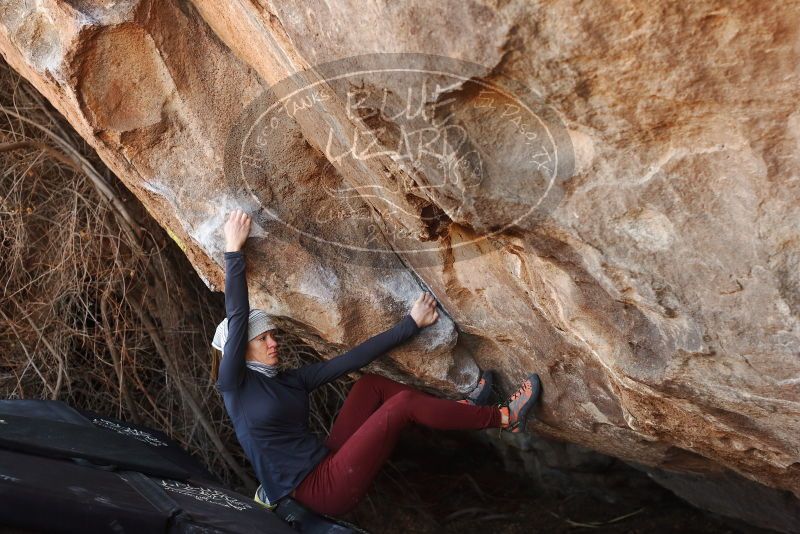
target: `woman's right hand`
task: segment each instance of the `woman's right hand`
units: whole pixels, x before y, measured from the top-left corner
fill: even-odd
[[[250,231],[251,218],[242,209],[235,209],[230,214],[224,226],[224,232],[226,243],[226,252],[232,252],[241,250],[245,243]]]

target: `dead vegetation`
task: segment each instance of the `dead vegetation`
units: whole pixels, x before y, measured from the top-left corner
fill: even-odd
[[[224,297],[207,289],[178,248],[131,195],[103,165],[94,152],[28,83],[21,79],[9,66],[0,62],[0,256],[0,355],[0,398],[58,399],[72,406],[162,430],[185,447],[225,483],[245,492],[256,486],[213,383],[216,357],[209,344],[217,323],[224,315]],[[320,389],[313,400],[312,428],[325,434],[344,395],[344,382]],[[281,358],[289,366],[316,359],[312,350],[284,332],[280,334]]]

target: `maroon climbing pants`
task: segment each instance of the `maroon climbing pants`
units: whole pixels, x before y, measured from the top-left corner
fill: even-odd
[[[449,430],[501,427],[501,414],[497,407],[471,405],[434,397],[408,386],[374,374],[366,374],[354,384],[337,417],[325,445],[332,451],[304,479],[294,492],[294,499],[315,511],[329,515],[341,515],[353,509],[366,493],[378,472],[393,450],[402,429],[411,423],[417,423],[430,428]]]

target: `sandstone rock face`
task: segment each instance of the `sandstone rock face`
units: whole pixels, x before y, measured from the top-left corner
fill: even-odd
[[[544,398],[531,431],[670,472],[719,476],[727,470],[800,498],[800,110],[800,12],[787,3],[705,2],[682,6],[648,2],[426,2],[411,0],[380,7],[359,2],[129,1],[109,2],[9,0],[0,5],[0,49],[7,60],[47,96],[178,241],[211,288],[223,288],[221,223],[231,207],[247,207],[258,222],[248,253],[251,303],[266,309],[329,356],[393,324],[422,290],[432,291],[443,307],[440,321],[382,363],[382,370],[449,395],[468,390],[480,367],[500,370],[507,390],[530,370],[543,376]],[[398,147],[420,122],[462,135],[451,159],[417,153],[409,160]],[[387,109],[400,110],[413,99],[401,91],[411,71],[415,86],[439,87],[418,99],[431,114],[370,113],[380,106],[353,106],[349,96],[384,94]],[[521,104],[533,102],[538,122],[523,130],[516,114]],[[406,79],[375,70],[402,62]],[[371,65],[371,75],[352,75],[361,60]],[[362,135],[371,157],[354,157]],[[352,65],[335,62],[361,54]]]

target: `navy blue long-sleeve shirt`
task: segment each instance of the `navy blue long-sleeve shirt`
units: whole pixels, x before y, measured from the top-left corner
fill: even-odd
[[[273,503],[291,492],[303,479],[329,452],[316,434],[311,433],[308,427],[309,411],[309,392],[345,374],[359,369],[419,332],[419,328],[411,316],[407,315],[395,326],[371,338],[336,358],[281,372],[272,378],[248,369],[245,364],[249,310],[248,294],[245,273],[245,260],[242,251],[224,253],[226,270],[225,291],[226,310],[228,321],[228,337],[225,344],[216,387],[221,393],[238,439],[269,499]]]

